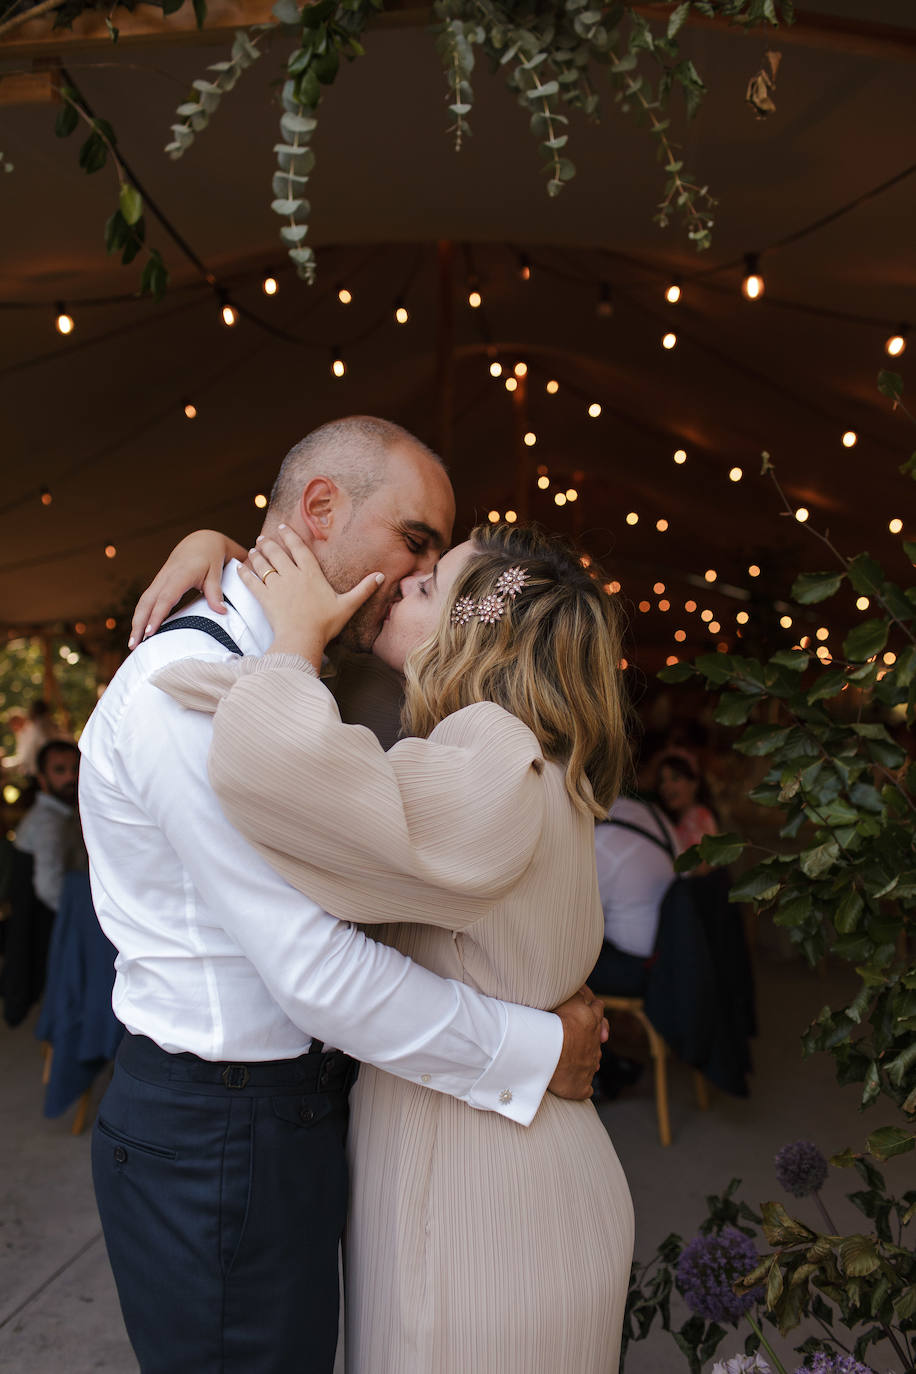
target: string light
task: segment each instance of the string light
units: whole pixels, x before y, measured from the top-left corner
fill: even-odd
[[[679,629],[674,632],[674,640],[681,643],[686,642],[687,634],[683,629]]]
[[[638,605],[638,610],[642,613],[646,613],[650,611],[651,607],[651,603],[646,600],[641,600]]]
[[[495,378],[501,377],[503,371],[502,364],[498,360],[490,363],[489,369],[490,375]]]
[[[761,573],[760,566],[753,564],[748,567],[748,575],[753,578],[759,577]]]
[[[816,655],[819,660],[824,663],[831,661],[831,657],[829,649],[823,645],[819,645],[816,650]]]
[[[197,409],[193,402],[188,400],[183,403],[183,413],[187,419],[192,420],[197,417]]]
[[[506,522],[511,524],[516,522],[518,517],[516,512],[513,510],[508,510],[505,514],[505,518]]]
[[[254,504],[256,508],[263,509],[267,507],[268,499],[265,494],[257,494],[254,498]]]
[[[800,507],[795,510],[794,517],[800,523],[806,522],[809,518],[810,511],[804,507]]]
[[[516,377],[520,379],[526,377],[529,368],[525,362],[520,361],[515,364],[513,371]]]
[[[74,625],[74,630],[76,634],[81,636],[85,634],[87,627],[85,623],[77,621]]]
[[[588,406],[588,413],[589,417],[594,418],[600,417],[602,410],[600,403],[594,402]]]
[[[787,629],[791,628],[793,622],[791,617],[787,615],[783,615],[780,619],[779,624],[783,629]]]
[[[721,626],[719,622],[713,619],[708,624],[708,629],[711,634],[718,634],[721,630]]]
[[[885,343],[885,352],[892,357],[898,357],[903,354],[906,348],[906,338],[908,331],[908,326],[901,326],[897,332],[888,337]]]
[[[653,593],[657,595],[661,595],[665,593],[666,588],[664,583],[659,581],[653,585]]]
[[[528,431],[524,436],[524,442],[526,446],[533,447],[537,441],[537,435],[532,431]]]
[[[743,471],[740,467],[734,466],[729,473],[729,479],[734,483],[741,481],[743,476]]]
[[[819,641],[823,641],[829,639],[829,628],[822,626],[816,630],[816,637]]]
[[[606,590],[610,594],[615,594],[619,593],[621,589],[621,585],[619,581],[614,580],[607,585]]]
[[[896,661],[896,654],[892,651],[888,651],[883,654],[883,662],[889,666],[893,665]]]
[[[545,475],[541,475],[537,480],[537,485],[542,490],[546,490],[550,485],[550,481],[549,477]]]
[[[656,523],[656,529],[660,532],[665,532],[669,529],[669,524],[668,520],[664,518],[660,518]]]
[[[514,376],[506,377],[505,384],[506,391],[515,392],[518,386],[518,381]]]
[[[72,317],[66,310],[63,302],[59,302],[55,307],[56,314],[55,327],[61,336],[68,336],[75,330],[75,323]]]
[[[704,574],[705,581],[708,583],[714,583],[717,579],[717,570],[710,568]]]
[[[759,271],[759,256],[754,253],[745,255],[746,274],[743,280],[741,290],[745,298],[751,302],[761,298],[765,291],[765,282]]]
[[[575,502],[578,497],[578,492],[574,487],[566,490],[566,498],[568,502]]]
[[[548,394],[555,395],[559,389],[559,384],[556,380],[552,379],[546,383],[546,390]]]
[[[748,623],[749,619],[749,614],[745,611],[739,611],[736,615],[736,620],[738,624],[743,625]]]
[[[684,608],[688,613],[692,613],[696,611],[697,607],[697,603],[692,599],[685,602]]]
[[[598,301],[596,305],[596,314],[601,318],[610,318],[613,314],[614,307],[610,288],[607,282],[600,282]]]
[[[238,318],[237,311],[227,299],[223,298],[221,309],[221,319],[225,327],[230,328],[236,325]]]
[[[104,551],[106,558],[113,559],[117,553],[117,548],[112,544],[110,544],[105,547]]]
[[[808,649],[811,645],[811,640],[809,636],[803,636],[796,647],[803,649]]]
[[[903,521],[898,518],[894,518],[889,521],[888,529],[893,535],[901,532],[903,528]]]
[[[628,667],[628,660],[625,658],[621,658],[619,662],[619,667],[621,671],[626,671]]]
[[[862,595],[856,599],[856,608],[861,611],[868,609],[870,604],[870,600],[868,596]]]
[[[670,601],[663,598],[658,603],[658,610],[663,613],[667,612],[670,608]]]
[[[496,523],[500,520],[500,515],[499,511],[494,509],[489,511],[488,515],[488,519],[490,523]]]
[[[409,319],[409,313],[402,301],[397,301],[395,308],[394,316],[397,324],[402,325],[406,324]]]
[[[558,506],[564,506],[567,502],[567,496],[562,492],[557,492],[554,497],[555,504]]]
[[[672,332],[667,332],[662,339],[662,347],[666,350],[671,350],[677,345],[677,338],[676,334]]]
[[[331,354],[331,371],[334,377],[339,379],[343,378],[347,370],[345,362],[341,355],[341,351],[335,347]]]
[[[674,452],[673,459],[675,464],[682,465],[687,461],[687,455],[686,451],[682,449],[679,449]]]
[[[351,291],[345,287],[341,287],[337,293],[339,302],[344,305],[349,305],[353,299]]]
[[[111,630],[115,630],[117,622],[114,617],[107,617],[105,623],[106,629]]]
[[[681,297],[681,288],[678,282],[674,280],[667,288],[665,292],[665,299],[670,304],[674,304],[678,303]]]
[[[53,498],[49,489],[44,485],[40,490],[40,501],[43,506],[48,507],[52,502]]]
[[[843,446],[849,448],[855,446],[858,437],[856,431],[849,430],[844,433],[842,437]]]
[[[519,255],[519,276],[521,280],[526,282],[530,280],[531,276],[531,264],[529,258],[524,254]]]
[[[713,612],[708,609],[701,610],[700,617],[707,625],[713,618]]]
[[[639,517],[638,513],[630,511],[626,517],[626,523],[631,526],[634,526],[638,523]]]
[[[276,295],[278,291],[278,281],[272,276],[266,276],[262,283],[262,290],[265,295],[270,296]]]
[[[672,666],[678,663],[679,659],[677,655],[669,655],[666,659],[666,666]]]
[[[482,297],[479,291],[473,288],[468,295],[468,304],[470,308],[477,309],[481,307],[482,303]]]

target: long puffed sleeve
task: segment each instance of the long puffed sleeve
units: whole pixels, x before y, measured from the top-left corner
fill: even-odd
[[[271,655],[216,664],[185,660],[157,674],[155,684],[192,709],[215,711],[209,766],[211,782],[230,821],[286,880],[338,917],[357,922],[415,921],[457,929],[480,919],[520,878],[532,860],[544,820],[543,759],[535,735],[518,719],[491,702],[470,706],[443,721],[427,740],[402,740],[386,753],[367,728],[343,724],[331,694],[294,656]]]

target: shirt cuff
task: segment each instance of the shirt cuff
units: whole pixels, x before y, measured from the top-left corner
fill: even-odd
[[[516,1004],[504,1004],[507,1015],[507,1025],[500,1049],[488,1067],[476,1081],[466,1099],[469,1105],[482,1110],[494,1111],[526,1127],[533,1120],[556,1069],[563,1046],[563,1027],[559,1016]]]

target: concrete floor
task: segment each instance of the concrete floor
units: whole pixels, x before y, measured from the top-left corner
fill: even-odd
[[[669,1075],[674,1145],[665,1151],[657,1143],[650,1073],[629,1094],[600,1108],[629,1179],[637,1214],[637,1254],[645,1256],[672,1230],[691,1237],[704,1214],[704,1195],[720,1191],[736,1175],[744,1179],[743,1194],[752,1205],[780,1194],[772,1174],[772,1156],[783,1143],[800,1138],[812,1139],[828,1154],[848,1144],[859,1146],[867,1131],[885,1123],[879,1107],[863,1119],[856,1110],[857,1090],[836,1088],[829,1060],[800,1060],[799,1031],[824,1003],[842,996],[848,973],[833,969],[823,979],[796,964],[762,956],[757,960],[761,1029],[751,1098],[742,1101],[715,1094],[708,1114],[694,1106],[690,1071],[676,1064]],[[0,1374],[136,1374],[137,1368],[125,1336],[92,1197],[89,1164],[89,1132],[75,1138],[70,1133],[71,1115],[53,1122],[41,1117],[40,1058],[31,1022],[13,1031],[0,1027],[0,1345]],[[682,1374],[687,1366],[669,1336],[657,1334],[631,1349],[626,1374]],[[856,1229],[862,1220],[842,1195],[855,1186],[849,1174],[834,1172],[824,1191],[839,1225]],[[744,1330],[723,1344],[722,1356],[743,1350]],[[906,1163],[896,1170],[889,1165],[889,1180],[902,1192]],[[781,1345],[790,1372],[797,1364],[789,1345]],[[814,1212],[801,1201],[797,1214],[815,1222]]]

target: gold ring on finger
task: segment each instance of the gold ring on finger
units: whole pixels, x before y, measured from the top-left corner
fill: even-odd
[[[277,570],[274,568],[269,568],[264,574],[261,579],[262,583],[266,585],[267,580],[271,574],[277,574]]]

